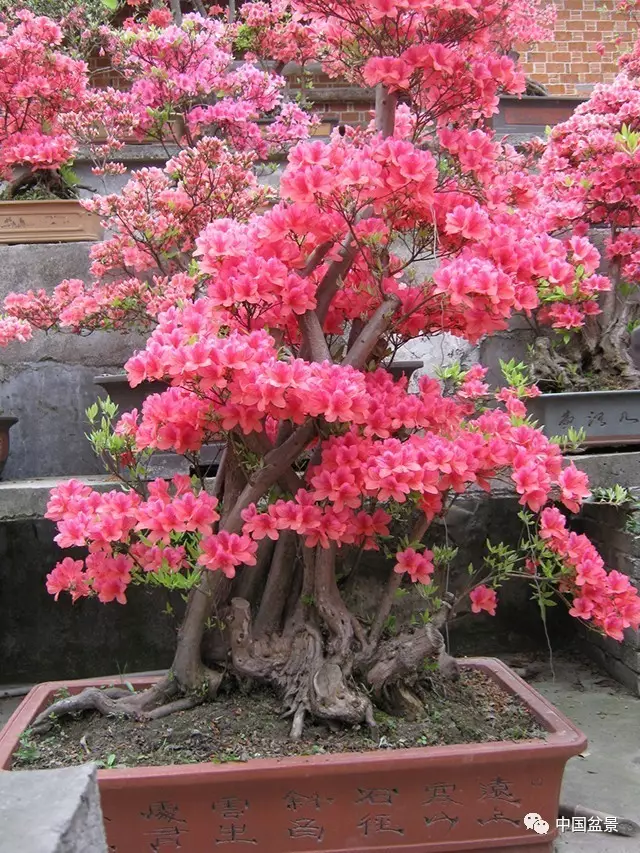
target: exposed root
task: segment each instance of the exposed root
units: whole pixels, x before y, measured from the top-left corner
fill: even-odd
[[[429,623],[417,631],[402,633],[380,645],[368,665],[366,677],[375,694],[384,700],[389,694],[389,687],[399,684],[409,685],[417,679],[422,670],[422,664],[427,658],[437,659],[443,676],[454,679],[458,676],[458,667],[454,659],[446,651],[444,639],[440,630],[445,623],[451,610],[453,597],[449,594],[445,594],[442,607]]]
[[[204,697],[187,696],[173,701],[144,713],[143,719],[148,720],[157,720],[178,712],[191,709],[204,702]]]
[[[90,710],[96,710],[106,716],[136,716],[139,712],[127,708],[124,702],[131,694],[126,689],[116,688],[101,689],[94,687],[88,687],[80,693],[57,701],[43,711],[33,722],[31,728],[34,732],[41,733],[50,730],[58,718],[65,715]]]
[[[303,732],[305,713],[305,709],[303,705],[299,705],[295,711],[294,717],[290,733],[291,740],[295,741],[300,740]]]
[[[171,673],[149,688],[137,693],[118,687],[102,689],[90,687],[77,694],[55,702],[43,711],[34,721],[31,728],[38,733],[43,733],[49,730],[61,716],[92,710],[97,711],[105,716],[126,717],[138,720],[158,719],[179,711],[193,707],[216,694],[223,677],[222,673],[203,668],[202,674],[201,689],[176,699],[182,689]]]
[[[253,638],[249,602],[235,598],[231,604],[230,627],[232,660],[234,668],[238,673],[272,684],[282,692],[286,715],[293,715],[291,737],[298,740],[302,734],[305,716],[309,714],[317,719],[344,723],[354,725],[364,722],[375,725],[370,701],[367,696],[348,683],[343,668],[333,660],[325,658],[323,637],[311,618],[303,620],[289,631],[281,635]]]

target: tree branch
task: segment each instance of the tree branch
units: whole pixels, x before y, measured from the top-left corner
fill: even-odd
[[[316,247],[309,257],[306,264],[301,273],[302,277],[307,277],[319,266],[320,266],[326,255],[333,245],[333,241],[326,241]]]
[[[369,648],[373,651],[378,643],[386,622],[391,610],[396,597],[396,592],[400,587],[403,577],[403,573],[397,573],[392,569],[389,579],[375,618],[369,632],[368,641]],[[421,542],[429,526],[429,520],[422,514],[412,529],[410,536],[410,542]]]
[[[333,361],[318,316],[315,310],[309,310],[299,317],[299,326],[303,336],[304,346],[305,351],[309,353],[312,361],[316,362]]]
[[[180,6],[180,0],[170,0],[170,6],[174,21],[177,26],[181,26],[182,22],[182,14]]]
[[[395,127],[395,117],[397,102],[397,94],[389,92],[387,88],[382,84],[377,84],[376,89],[375,118],[377,131],[382,133],[383,137],[388,137],[393,135]]]
[[[313,437],[315,430],[315,425],[313,421],[309,421],[295,430],[292,434],[281,446],[270,451],[264,458],[264,466],[252,474],[249,480],[221,528],[229,532],[240,532],[243,523],[241,513],[246,507],[255,502],[285,474],[293,462]]]
[[[388,327],[393,316],[400,306],[400,300],[395,294],[387,297],[374,313],[358,337],[342,363],[361,369],[366,363],[369,356],[375,347],[380,337]]]

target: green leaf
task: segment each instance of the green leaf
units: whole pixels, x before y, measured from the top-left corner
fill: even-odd
[[[102,0],[102,4],[111,12],[116,12],[119,7],[119,0]]]

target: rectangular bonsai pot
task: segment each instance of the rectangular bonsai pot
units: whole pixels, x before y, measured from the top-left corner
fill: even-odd
[[[566,434],[570,427],[577,429],[584,428],[586,435],[585,445],[607,447],[640,444],[640,390],[624,390],[616,391],[572,392],[552,394],[544,394],[527,402],[528,413],[542,426],[545,435],[552,437]]]
[[[93,241],[100,240],[104,233],[98,216],[84,209],[78,200],[32,200],[28,201],[0,201],[0,244],[18,244]]]
[[[586,737],[540,695],[499,661],[480,658],[459,661],[462,666],[481,670],[525,704],[547,734],[546,739],[285,758],[251,760],[244,763],[187,765],[100,770],[98,776],[110,853],[163,853],[175,850],[185,853],[252,851],[266,853],[450,853],[457,850],[514,853],[550,853],[554,839],[561,783],[566,761],[586,748]],[[113,684],[118,678],[41,684],[31,691],[0,734],[0,768],[8,769],[22,733],[62,686],[75,693],[87,686]],[[524,817],[534,811],[551,825],[548,834],[540,835],[524,826]],[[149,678],[131,679],[137,688],[149,685]]]

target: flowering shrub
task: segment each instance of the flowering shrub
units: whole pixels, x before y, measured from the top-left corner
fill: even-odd
[[[204,664],[199,644],[213,614],[224,615],[229,631],[219,638],[226,669],[276,685],[293,717],[292,735],[300,736],[305,715],[373,725],[371,697],[381,703],[422,657],[436,657],[447,674],[456,671],[439,630],[467,597],[473,611],[494,614],[502,581],[515,575],[529,578],[542,609],[557,591],[574,614],[611,637],[640,624],[640,601],[635,590],[606,569],[587,540],[567,532],[557,503],[574,513],[589,493],[587,478],[527,420],[524,401],[538,391],[511,365],[509,387],[492,396],[482,367],[450,368],[445,384],[423,375],[413,393],[385,369],[402,345],[417,337],[448,332],[472,341],[505,327],[514,311],[536,311],[543,303],[566,304],[566,325],[575,324],[571,311],[589,312],[602,283],[594,277],[599,255],[584,237],[551,238],[535,203],[535,183],[514,151],[472,121],[495,110],[498,90],[521,91],[522,75],[504,54],[512,38],[538,37],[551,14],[536,3],[424,2],[294,2],[295,22],[309,18],[327,48],[326,64],[379,87],[374,126],[294,146],[282,176],[277,205],[258,213],[259,192],[241,167],[241,156],[206,138],[168,163],[167,170],[141,172],[119,199],[101,200],[103,215],[122,214],[123,227],[94,254],[94,272],[106,278],[119,269],[142,274],[107,304],[66,282],[48,303],[43,295],[13,296],[5,303],[17,335],[26,319],[38,327],[114,322],[119,306],[154,318],[147,345],[125,365],[131,385],[158,379],[170,386],[116,422],[112,403],[90,409],[95,449],[113,460],[124,488],[101,494],[74,481],[54,489],[46,515],[57,523],[59,545],[88,547],[85,560],[62,559],[46,580],[50,593],[125,602],[131,583],[154,582],[191,590],[170,680],[122,709],[132,713],[183,690],[196,702],[216,692],[224,671]],[[431,523],[470,489],[490,490],[496,479],[509,483],[518,496],[526,532],[519,552],[493,545],[454,603],[441,549],[423,544]],[[394,558],[373,617],[350,610],[337,579],[336,561],[355,550],[382,550]],[[154,449],[193,455],[211,439],[227,445],[214,483],[179,477],[146,483],[145,462]],[[427,607],[420,627],[393,632],[388,618],[401,583],[421,590]],[[165,270],[155,289],[147,282],[157,266]],[[203,157],[213,158],[209,173],[196,170]],[[155,98],[155,81],[140,96]],[[396,94],[412,102],[398,108]]]
[[[589,359],[585,367],[593,369],[605,363],[621,382],[636,386],[637,376],[628,352],[628,334],[637,321],[637,310],[634,302],[628,298],[630,290],[636,288],[640,272],[640,237],[637,232],[640,224],[640,134],[640,49],[637,43],[634,50],[620,59],[621,72],[612,84],[598,84],[589,100],[578,107],[572,117],[554,128],[540,160],[542,193],[541,202],[547,211],[546,224],[549,229],[572,228],[576,235],[586,235],[592,226],[609,231],[604,247],[616,288],[600,302],[604,312],[600,320],[600,333],[585,342]],[[561,304],[544,309],[555,326],[567,326],[567,309]],[[596,290],[602,289],[602,279],[597,275],[588,280]],[[571,309],[578,327],[584,318]],[[586,249],[591,267],[592,249]]]
[[[0,24],[0,177],[8,182],[13,178],[17,167],[26,167],[31,171],[53,172],[69,162],[75,154],[76,142],[63,128],[60,118],[66,113],[75,110],[83,98],[87,87],[87,69],[85,63],[71,58],[58,48],[62,40],[62,30],[55,22],[45,17],[37,17],[26,11],[17,13],[15,21]]]

